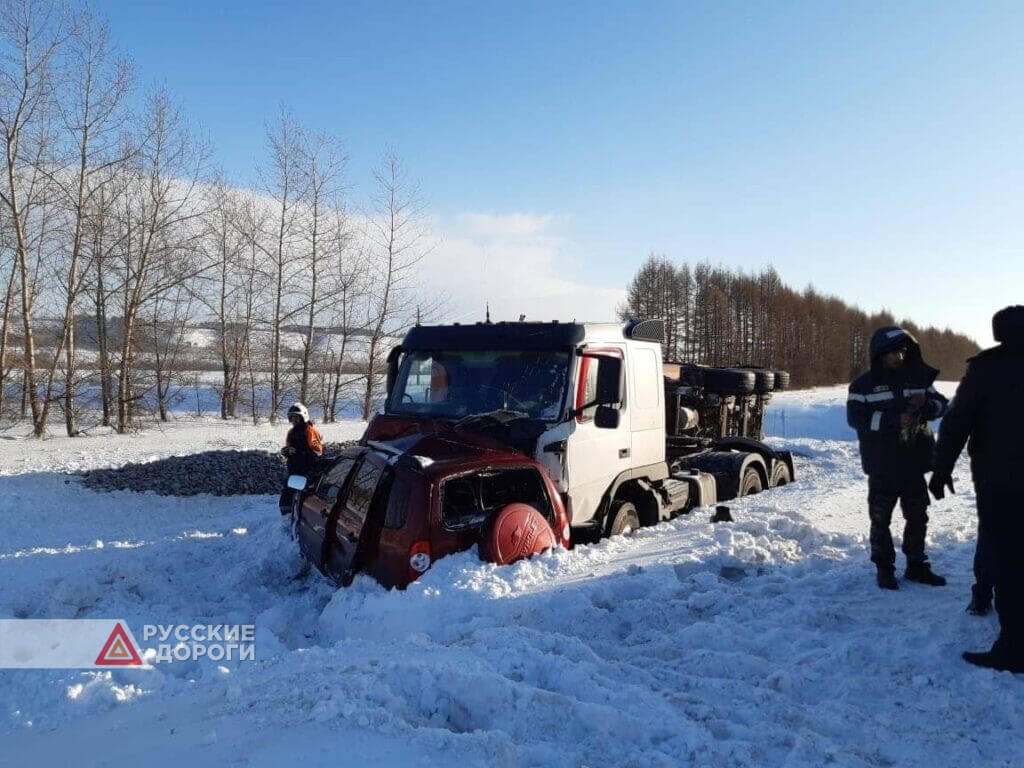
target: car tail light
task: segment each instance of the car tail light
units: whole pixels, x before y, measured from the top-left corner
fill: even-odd
[[[431,553],[431,549],[429,541],[420,541],[415,543],[410,547],[409,554],[409,580],[413,581],[430,568],[432,562]]]

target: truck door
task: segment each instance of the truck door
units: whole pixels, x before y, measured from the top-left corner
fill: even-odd
[[[575,417],[566,448],[566,473],[569,491],[570,523],[579,526],[592,520],[605,493],[618,474],[631,466],[630,399],[625,386],[629,378],[627,365],[622,365],[622,400],[618,406],[618,425],[613,427],[598,426],[597,407],[588,408]],[[610,357],[622,360],[623,350],[619,348],[603,348],[599,350],[587,350],[577,361],[575,408],[580,408],[595,399],[599,369],[602,360]]]
[[[654,345],[637,345],[630,348],[629,374],[631,378],[630,391],[631,395],[629,426],[631,430],[632,467],[643,467],[665,461],[665,420],[664,389],[660,353]]]

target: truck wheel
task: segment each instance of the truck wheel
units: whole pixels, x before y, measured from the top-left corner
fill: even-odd
[[[741,497],[760,493],[763,489],[762,481],[759,473],[755,467],[749,466],[744,472],[741,482],[739,495]]]
[[[790,382],[790,375],[787,371],[775,370],[774,373],[775,377],[774,388],[777,391],[781,391],[787,389]]]
[[[622,534],[627,534],[638,529],[640,525],[639,516],[635,505],[628,501],[618,501],[613,503],[609,515],[607,534],[610,537]]]
[[[789,484],[792,480],[788,465],[782,461],[776,461],[773,470],[771,487],[780,487]]]
[[[704,386],[708,392],[719,394],[749,394],[755,392],[755,375],[753,371],[741,369],[723,368],[708,368],[703,370]]]

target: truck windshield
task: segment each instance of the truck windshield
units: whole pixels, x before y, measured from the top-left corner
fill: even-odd
[[[407,353],[399,372],[388,408],[390,413],[420,415],[438,418],[462,418],[469,415],[501,410],[519,411],[534,419],[552,421],[559,419],[566,401],[570,351],[534,350],[456,351],[416,351]]]

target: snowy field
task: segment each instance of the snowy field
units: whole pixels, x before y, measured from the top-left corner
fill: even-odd
[[[89,491],[73,473],[80,470],[218,448],[277,448],[283,429],[187,420],[139,435],[0,441],[0,618],[124,618],[133,628],[148,623],[255,623],[257,661],[161,664],[145,671],[0,671],[0,765],[437,766],[1020,766],[1024,760],[1024,678],[970,667],[959,658],[963,649],[987,649],[996,634],[996,619],[967,616],[975,526],[974,502],[965,462],[954,476],[959,495],[932,506],[929,546],[935,569],[951,580],[942,590],[906,583],[894,594],[876,589],[867,549],[866,489],[852,435],[844,424],[845,387],[777,395],[767,422],[775,443],[796,453],[797,483],[732,504],[736,522],[712,525],[706,509],[630,536],[501,568],[479,562],[473,551],[442,560],[407,592],[388,593],[364,577],[340,592],[315,575],[294,579],[300,567],[272,497],[188,498]],[[352,422],[325,428],[329,441],[356,438],[363,424]]]

